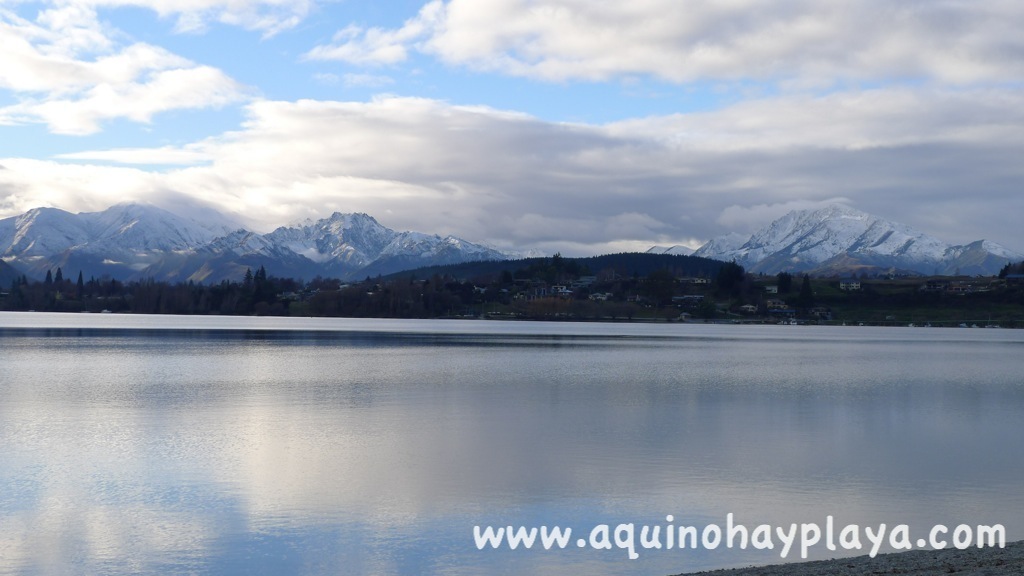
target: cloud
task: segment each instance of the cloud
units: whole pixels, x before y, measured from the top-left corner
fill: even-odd
[[[348,73],[344,75],[342,80],[346,87],[380,88],[394,84],[394,79],[387,76],[379,75],[357,74]]]
[[[1024,137],[1015,127],[1024,121],[1024,112],[1014,108],[1020,96],[1013,91],[993,89],[959,90],[885,88],[872,90],[855,90],[820,96],[805,94],[788,94],[777,97],[747,100],[716,111],[626,120],[608,126],[614,133],[624,135],[636,133],[655,136],[671,145],[683,148],[726,150],[772,150],[801,147],[854,150],[942,142],[983,143],[998,141],[1023,142]]]
[[[62,160],[109,162],[119,164],[152,165],[193,165],[200,164],[210,161],[210,155],[197,146],[178,147],[167,146],[159,148],[128,148],[60,154],[55,157]]]
[[[551,81],[583,80],[598,81],[641,74],[679,83],[707,80],[780,80],[832,84],[836,80],[925,79],[954,84],[1019,81],[1024,77],[1024,41],[1018,31],[1024,23],[1024,6],[1011,2],[964,3],[951,0],[895,4],[881,0],[837,4],[803,0],[739,0],[735,2],[658,0],[624,3],[593,2],[581,0],[433,0],[397,29],[348,27],[337,34],[332,43],[317,47],[308,54],[310,58],[340,60],[356,64],[392,64],[406,59],[410,50],[431,54],[450,64]]]
[[[19,104],[0,109],[0,121],[25,123],[41,121],[47,124],[52,132],[60,134],[83,135],[98,132],[102,121],[123,118],[147,124],[155,114],[172,110],[185,109],[215,108],[242,100],[243,91],[239,85],[219,70],[204,66],[190,68],[157,72],[139,82],[132,82],[119,85],[102,84],[68,98],[53,97],[41,100],[28,100]]]
[[[1024,96],[1014,91],[883,89],[821,97],[783,96],[741,103],[720,111],[651,118],[605,125],[560,124],[506,111],[419,98],[379,97],[367,102],[257,101],[248,104],[241,129],[185,146],[144,150],[79,152],[64,159],[134,162],[164,160],[170,167],[158,173],[123,167],[0,159],[0,197],[8,215],[42,201],[64,207],[97,209],[122,198],[166,197],[169,190],[199,198],[233,214],[244,214],[251,226],[265,231],[283,223],[340,212],[367,212],[392,228],[451,234],[499,246],[583,254],[654,245],[688,244],[734,230],[748,231],[789,210],[844,199],[857,208],[906,223],[950,242],[966,242],[984,237],[1021,250],[1018,215],[1024,208],[1018,182],[1024,181]]]
[[[53,206],[75,211],[91,211],[104,209],[123,200],[140,200],[157,194],[162,188],[161,175],[131,168],[102,166],[85,164],[70,164],[30,159],[7,158],[1,161],[8,169],[0,172],[0,201],[8,215],[20,213],[37,206]]]
[[[210,21],[261,32],[268,37],[294,27],[307,17],[315,5],[314,0],[64,0],[71,4],[93,9],[106,8],[135,7],[148,9],[165,18],[176,17],[175,31],[188,33],[203,32]]]
[[[388,76],[378,75],[348,73],[341,76],[331,73],[316,73],[313,77],[318,82],[325,85],[335,85],[342,84],[348,88],[380,88],[394,84],[394,79]]]
[[[218,69],[193,63],[162,48],[143,43],[120,46],[112,39],[117,33],[105,29],[92,9],[75,4],[41,11],[35,22],[24,20],[12,12],[0,9],[0,48],[4,53],[4,64],[0,69],[0,88],[6,88],[18,95],[20,102],[0,108],[0,124],[46,123],[53,132],[67,134],[90,134],[99,131],[103,122],[120,117],[147,124],[155,114],[171,110],[219,107],[246,99],[246,89]]]
[[[723,209],[716,222],[730,229],[751,232],[795,210],[815,210],[831,204],[852,204],[851,199],[839,197],[816,201],[800,200],[795,200],[773,204],[761,204],[746,206],[732,205]]]
[[[422,8],[417,16],[409,20],[399,29],[389,30],[377,27],[365,28],[354,25],[349,25],[334,35],[332,44],[318,46],[309,51],[304,57],[311,60],[335,60],[362,65],[386,65],[405,61],[408,56],[409,45],[429,33],[438,25],[443,6],[442,2],[434,0]]]

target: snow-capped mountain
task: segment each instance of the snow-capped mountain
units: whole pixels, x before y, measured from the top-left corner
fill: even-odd
[[[196,220],[180,216],[154,206],[125,202],[100,212],[74,214],[55,208],[37,208],[18,216],[0,220],[0,258],[34,276],[44,276],[46,271],[61,267],[69,271],[88,270],[97,277],[106,275],[120,279],[138,272],[158,261],[165,255],[206,243],[231,230],[236,225],[227,218]]]
[[[645,252],[649,254],[660,254],[679,255],[688,256],[693,254],[694,250],[685,246],[679,245],[667,246],[655,245]]]
[[[454,237],[391,230],[365,214],[334,214],[328,218],[279,228],[265,235],[239,228],[235,222],[206,209],[198,219],[178,216],[153,205],[121,204],[101,212],[73,214],[56,208],[37,208],[18,216],[0,220],[0,259],[39,279],[59,267],[69,274],[122,279],[156,278],[160,280],[212,282],[241,279],[246,269],[264,266],[274,275],[308,279],[317,276],[348,278],[364,275],[386,274],[420,266],[507,258],[502,252]]]
[[[1024,260],[1024,256],[991,242],[983,240],[962,246],[949,244],[902,224],[888,221],[843,205],[831,205],[820,209],[790,212],[744,240],[734,235],[714,239],[696,251],[694,255],[726,261],[734,260],[752,272],[775,273],[782,271],[790,271],[837,275],[864,272],[898,271],[925,274],[995,274],[1006,262]]]
[[[318,275],[345,279],[386,274],[424,266],[506,258],[501,252],[451,236],[443,237],[415,232],[397,232],[382,225],[369,215],[335,213],[329,218],[282,227],[263,235],[244,230],[238,230],[191,250],[167,257],[141,272],[140,276],[172,281],[185,280],[208,282],[240,278],[246,270],[264,266],[275,275],[309,279]]]

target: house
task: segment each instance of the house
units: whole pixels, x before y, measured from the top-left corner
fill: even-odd
[[[573,291],[567,287],[563,285],[553,285],[551,288],[551,294],[564,299],[573,298]]]
[[[701,304],[704,299],[704,295],[685,295],[681,296],[674,296],[672,299],[672,303],[677,306],[686,307],[695,307]]]
[[[777,299],[770,299],[766,301],[766,306],[769,311],[774,310],[785,309],[789,308],[785,301]]]
[[[840,280],[839,289],[846,291],[857,291],[861,290],[861,284],[859,280],[852,278],[849,278]]]
[[[827,307],[815,307],[810,310],[810,315],[821,320],[831,321],[832,315],[831,310]]]
[[[751,304],[747,304],[739,307],[740,312],[746,314],[753,314],[757,313],[757,306]]]
[[[770,294],[778,294],[778,286],[776,285],[765,285],[764,288],[765,293]]]
[[[941,280],[937,280],[933,279],[931,280],[927,280],[925,284],[920,287],[920,290],[926,292],[941,292],[947,290],[948,282]]]

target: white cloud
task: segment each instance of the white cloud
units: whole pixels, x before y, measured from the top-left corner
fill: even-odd
[[[390,77],[381,75],[355,74],[350,73],[344,75],[342,79],[346,87],[380,88],[394,84],[394,80]]]
[[[0,170],[0,208],[8,215],[21,213],[37,206],[53,206],[75,211],[90,211],[101,210],[124,200],[141,200],[162,190],[161,175],[131,168],[62,163],[29,159],[7,158],[0,160],[0,164],[4,169]]]
[[[380,75],[347,73],[341,76],[331,73],[316,73],[313,76],[316,81],[325,85],[335,85],[342,84],[348,88],[382,88],[394,84],[394,79],[388,76]]]
[[[62,160],[110,162],[119,164],[152,165],[193,165],[205,163],[211,159],[209,154],[197,146],[177,147],[166,146],[159,148],[125,148],[119,149],[60,154],[55,157]]]
[[[172,110],[218,107],[242,100],[243,91],[239,85],[219,70],[204,66],[157,72],[140,81],[118,85],[104,84],[95,86],[80,94],[65,98],[49,98],[41,100],[28,100],[19,104],[0,109],[0,122],[45,122],[53,133],[83,135],[99,132],[101,122],[117,118],[126,118],[136,122],[148,123],[155,114]]]
[[[438,25],[443,5],[440,0],[433,0],[424,7],[415,18],[409,19],[400,29],[388,30],[377,27],[367,29],[352,24],[338,32],[333,39],[333,44],[317,46],[306,54],[306,58],[313,60],[336,60],[363,65],[393,64],[407,60],[409,46],[431,31]]]
[[[101,122],[123,117],[138,122],[149,122],[155,114],[171,110],[218,107],[245,99],[245,89],[218,69],[193,63],[164,49],[144,43],[120,46],[112,39],[117,33],[104,28],[91,8],[72,4],[40,12],[36,22],[24,20],[12,12],[0,9],[0,47],[4,54],[4,65],[0,67],[0,88],[6,88],[18,95],[19,103],[0,108],[0,124],[43,122],[54,132],[68,134],[89,134],[100,130]]]
[[[690,244],[732,230],[749,230],[789,210],[847,198],[857,208],[912,225],[948,241],[961,242],[987,238],[1016,249],[1024,248],[1016,217],[1024,208],[1018,185],[1024,178],[1024,96],[1014,91],[976,90],[940,92],[895,89],[817,98],[781,97],[743,103],[722,111],[639,120],[604,126],[556,124],[515,113],[414,98],[381,97],[368,102],[252,102],[242,129],[184,147],[78,153],[65,159],[199,164],[153,172],[126,168],[0,159],[0,211],[8,216],[42,203],[77,209],[97,209],[121,199],[179,192],[242,215],[258,230],[332,212],[368,212],[392,228],[452,234],[501,246],[579,254],[646,245]]]
[[[64,0],[65,3],[92,8],[136,7],[149,9],[155,12],[161,17],[177,17],[176,30],[180,32],[202,32],[211,21],[262,32],[268,37],[295,26],[308,16],[315,4],[314,0]]]
[[[920,78],[955,84],[1020,81],[1024,75],[1024,41],[1018,31],[1024,26],[1024,4],[1006,1],[973,3],[945,0],[922,3],[894,3],[882,0],[840,3],[809,0],[758,1],[668,0],[616,3],[581,0],[434,0],[398,29],[348,28],[339,33],[331,44],[319,46],[309,53],[310,58],[341,60],[358,64],[390,64],[406,60],[410,49],[432,54],[451,64],[553,81],[602,80],[633,75],[648,75],[673,82],[762,79],[832,84],[837,78],[855,80]]]
[[[833,148],[851,150],[942,142],[972,142],[978,144],[996,141],[1022,141],[1024,137],[1016,128],[1024,119],[1024,112],[1015,107],[1021,95],[1005,90],[942,91],[899,88],[841,92],[822,96],[799,94],[744,101],[717,111],[628,120],[611,124],[608,129],[619,135],[639,134],[657,137],[668,144],[682,148],[726,150],[766,150],[793,147]]]

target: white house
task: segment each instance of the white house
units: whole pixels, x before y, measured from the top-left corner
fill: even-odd
[[[839,285],[840,289],[846,291],[856,291],[861,290],[861,285],[860,281],[852,278],[847,279],[842,279]]]

